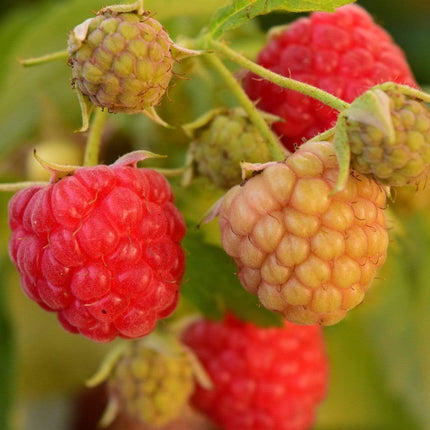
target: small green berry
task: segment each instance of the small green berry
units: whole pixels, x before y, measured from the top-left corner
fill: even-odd
[[[203,123],[192,131],[194,138],[190,145],[190,157],[193,161],[194,171],[197,175],[206,177],[219,187],[227,189],[242,182],[241,162],[262,163],[270,161],[271,157],[265,140],[261,135],[258,130],[241,109],[237,108],[218,113],[212,112]]]
[[[142,422],[152,426],[161,426],[172,421],[180,415],[194,389],[194,372],[193,365],[188,352],[179,342],[170,343],[168,348],[145,341],[130,343],[113,367],[108,383],[111,400],[117,402],[122,410]]]
[[[401,186],[418,183],[420,179],[427,175],[430,169],[430,111],[422,100],[412,95],[403,87],[393,85],[385,90],[378,88],[370,90],[358,98],[352,103],[350,108],[340,116],[346,118],[346,131],[351,153],[351,167],[360,173],[371,175],[382,184],[390,186]]]

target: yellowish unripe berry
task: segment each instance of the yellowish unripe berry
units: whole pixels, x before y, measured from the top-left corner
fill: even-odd
[[[310,142],[303,145],[284,162],[269,165],[243,184],[233,187],[226,195],[221,205],[219,215],[222,243],[225,250],[237,262],[239,279],[248,291],[257,295],[264,306],[283,315],[292,322],[300,324],[316,324],[331,325],[342,319],[348,310],[358,305],[364,299],[364,294],[386,257],[388,242],[384,209],[386,197],[385,190],[373,180],[355,173],[351,174],[343,190],[331,196],[330,192],[336,183],[339,170],[332,144],[327,142]]]

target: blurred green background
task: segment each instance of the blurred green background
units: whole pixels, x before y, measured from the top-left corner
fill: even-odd
[[[331,365],[331,382],[327,400],[320,408],[315,428],[319,430],[430,429],[430,214],[430,189],[410,189],[398,194],[395,202],[390,205],[391,247],[389,258],[364,303],[339,324],[325,329]],[[0,181],[5,182],[26,180],[33,177],[31,153],[34,148],[45,148],[47,158],[58,162],[68,147],[74,149],[66,156],[79,164],[86,136],[73,133],[80,125],[80,113],[76,97],[70,86],[70,68],[62,61],[28,69],[21,68],[17,60],[65,49],[68,31],[107,3],[100,0],[74,0],[14,1],[3,1],[0,34]],[[0,429],[27,430],[52,429],[73,429],[73,402],[112,345],[97,344],[62,331],[54,315],[41,310],[21,293],[18,276],[7,257],[7,203],[11,193],[1,193],[0,201]],[[393,0],[389,2],[365,0],[358,2],[372,13],[377,21],[386,28],[405,51],[418,82],[424,87],[430,87],[430,2],[426,0]],[[102,161],[108,163],[121,154],[136,148],[143,148],[170,155],[164,165],[178,167],[184,162],[188,138],[178,130],[164,130],[141,116],[111,115],[103,138]],[[178,79],[158,112],[174,125],[189,122],[208,109],[233,101],[215,78],[199,61],[189,60],[177,71],[193,78],[188,80]],[[196,36],[214,11],[227,1],[146,0],[145,6],[153,11],[174,38],[179,35]],[[201,179],[184,191],[174,182],[178,203],[192,230],[205,211],[223,193]],[[252,58],[264,43],[264,29],[294,19],[297,15],[276,13],[258,19],[229,35],[234,47]],[[191,237],[186,244],[209,258],[215,258],[213,246],[203,246],[202,241],[217,246],[219,242],[215,222],[201,229],[198,242]],[[235,282],[231,262],[217,253],[218,265],[208,276],[213,284]],[[202,270],[198,259],[190,258],[184,294],[193,303],[192,287]],[[220,279],[223,267],[228,276]]]

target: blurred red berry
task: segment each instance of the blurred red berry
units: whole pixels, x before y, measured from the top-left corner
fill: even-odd
[[[412,86],[417,85],[402,51],[393,41],[390,35],[372,20],[371,16],[362,8],[353,4],[338,8],[335,13],[319,12],[312,13],[308,18],[300,18],[292,23],[281,33],[276,33],[258,55],[257,63],[279,74],[320,88],[349,103],[369,88],[382,82],[391,81]],[[274,123],[274,131],[280,136],[285,146],[292,151],[297,145],[334,125],[337,117],[336,111],[316,100],[295,91],[284,89],[249,72],[244,81],[244,87],[250,98],[256,101],[259,108],[281,117],[285,121]]]
[[[310,428],[314,420],[316,406],[324,399],[328,382],[328,362],[325,351],[322,331],[319,326],[301,326],[286,322],[283,328],[260,328],[250,323],[242,322],[230,314],[221,322],[213,322],[202,319],[192,324],[184,333],[183,340],[195,353],[205,368],[213,382],[214,388],[208,391],[198,384],[192,399],[194,406],[207,415],[225,430],[260,430],[264,429],[283,430],[301,430]]]

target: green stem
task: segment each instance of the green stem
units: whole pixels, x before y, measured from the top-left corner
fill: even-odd
[[[278,140],[271,130],[267,123],[260,114],[252,102],[248,97],[240,85],[228,69],[216,55],[212,54],[207,54],[205,58],[219,74],[224,80],[226,84],[237,99],[253,123],[258,129],[264,139],[265,139],[272,158],[275,160],[284,160],[287,154],[286,149],[282,147]]]
[[[88,138],[86,145],[84,159],[84,165],[87,166],[98,165],[98,160],[100,148],[102,131],[106,120],[107,114],[107,110],[96,109],[94,117],[91,126]]]
[[[34,66],[46,63],[57,60],[58,59],[64,59],[68,57],[68,51],[66,50],[61,50],[63,51],[59,51],[39,57],[20,60],[20,64],[26,67]]]
[[[226,57],[240,66],[245,68],[257,75],[284,88],[294,90],[318,100],[338,111],[342,111],[350,106],[349,104],[331,94],[324,91],[311,85],[288,78],[275,73],[255,63],[228,47],[225,43],[213,40],[209,40],[209,43]]]
[[[0,184],[0,192],[17,192],[23,189],[33,186],[45,186],[49,184],[49,182],[45,181],[23,181],[25,182],[5,183]]]

